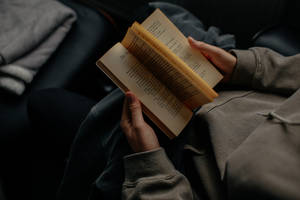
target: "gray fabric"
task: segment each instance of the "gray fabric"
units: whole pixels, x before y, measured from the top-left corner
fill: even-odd
[[[300,199],[300,150],[300,89],[293,95],[272,111],[283,120],[274,117],[265,117],[262,121],[248,137],[227,159],[226,174],[228,185],[229,196],[233,199]],[[293,122],[290,123],[285,121]]]
[[[212,103],[205,105],[197,112],[198,117],[205,121],[209,124],[209,132],[214,148],[214,150],[221,173],[224,174],[225,164],[228,157],[266,118],[262,113],[268,114],[278,108],[286,100],[287,96],[292,95],[300,86],[300,68],[298,64],[300,61],[300,55],[289,57],[284,57],[273,51],[263,48],[253,48],[249,50],[232,51],[236,55],[238,59],[236,67],[232,77],[231,84],[242,86],[248,90],[223,91],[219,92],[219,97],[215,99]],[[291,107],[296,107],[300,105],[291,105]]]
[[[70,29],[72,24],[76,19],[76,14],[69,8],[57,1],[53,0],[2,0],[0,3],[0,59],[0,87],[5,89],[15,94],[20,95],[24,92],[26,84],[30,83],[40,68],[47,60],[56,49]]]
[[[212,26],[207,28],[200,20],[187,10],[181,7],[174,4],[163,2],[152,2],[148,4],[154,8],[159,8],[182,32],[186,37],[191,36],[196,39],[213,45],[217,46],[226,50],[232,49],[236,47],[234,35],[228,34],[221,34],[221,30],[219,28]]]
[[[232,51],[239,58],[231,82],[232,84],[242,86],[248,90],[221,91],[218,98],[213,102],[202,107],[197,114],[197,117],[209,124],[209,133],[218,165],[224,181],[226,182],[230,199],[300,199],[300,192],[295,188],[300,188],[300,175],[299,171],[300,163],[300,155],[299,151],[300,141],[300,128],[299,124],[300,120],[300,89],[300,69],[299,65],[300,61],[300,54],[290,57],[284,57],[273,51],[263,48],[253,48],[247,51]],[[195,148],[198,142],[192,144]]]
[[[286,99],[280,96],[267,94],[251,91],[225,91],[219,93],[219,97],[212,103],[205,106],[197,113],[198,117],[205,121],[209,124],[209,132],[217,162],[222,176],[224,175],[225,165],[228,157],[252,132],[257,126],[265,120],[264,116],[257,114],[262,112],[266,113],[271,111],[280,105],[284,100]]]

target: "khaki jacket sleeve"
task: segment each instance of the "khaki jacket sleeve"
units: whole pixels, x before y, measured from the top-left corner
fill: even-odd
[[[262,90],[279,94],[290,95],[296,91],[300,86],[300,54],[294,55],[296,56],[285,57],[271,50],[266,48],[255,47],[248,50],[236,50],[230,51],[237,56],[237,64],[232,76],[231,83],[241,86],[246,86],[255,89]]]
[[[127,200],[156,199],[172,199],[177,200],[182,199],[188,200],[193,199],[192,189],[186,177],[177,171],[167,157],[164,149],[160,148],[155,150],[151,151],[133,154],[128,156],[124,157],[125,174],[125,182],[123,183],[122,198]]]

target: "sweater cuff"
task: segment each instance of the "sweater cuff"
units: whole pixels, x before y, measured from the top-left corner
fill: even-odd
[[[125,177],[125,181],[134,182],[141,178],[152,177],[156,176],[169,174],[176,169],[174,167],[173,165],[168,158],[163,148],[159,148],[154,150],[132,154],[124,157]]]
[[[237,63],[233,73],[230,81],[231,83],[246,86],[251,86],[255,74],[256,68],[256,58],[254,52],[251,50],[231,50],[230,52],[236,56],[237,58]]]

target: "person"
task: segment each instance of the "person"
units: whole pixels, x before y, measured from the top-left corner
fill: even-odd
[[[220,92],[220,97],[214,102],[203,106],[198,113],[198,117],[208,121],[210,134],[221,174],[227,188],[227,198],[232,199],[300,199],[300,175],[299,171],[300,161],[300,155],[299,151],[300,141],[300,79],[300,54],[289,57],[284,57],[269,49],[261,48],[252,48],[248,50],[234,50],[229,53],[217,47],[195,40],[191,36],[188,40],[191,46],[202,53],[208,59],[224,74],[223,83],[239,84],[244,87],[246,86],[253,90],[245,91],[240,90]],[[121,126],[130,146],[135,153],[124,157],[125,173],[125,180],[123,184],[123,199],[195,199],[192,188],[185,176],[176,170],[161,147],[154,131],[144,120],[140,102],[133,93],[127,92],[122,111]],[[197,152],[197,141],[194,142],[192,149]],[[197,134],[202,134],[200,129]]]
[[[77,133],[71,147],[62,181],[58,193],[58,199],[119,199],[122,195],[122,199],[240,199],[296,199],[300,198],[299,148],[300,144],[300,79],[300,54],[293,56],[285,57],[269,49],[255,47],[248,50],[233,50],[229,52],[214,46],[188,38],[191,47],[199,51],[219,69],[224,75],[222,86],[218,88],[219,97],[212,102],[203,106],[197,111],[191,124],[175,139],[170,141],[143,115],[140,102],[131,92],[127,92],[125,100],[121,90],[114,91],[94,106],[95,102],[90,102],[83,98],[76,102],[77,97],[69,94],[65,105],[61,94],[51,92],[52,99],[43,91],[31,97],[28,108],[32,121],[40,125],[44,132],[47,128],[52,135],[58,130],[63,133],[74,129],[74,124],[81,124]],[[52,122],[48,127],[42,124],[50,120],[42,118],[42,122],[40,116],[48,116],[54,110],[59,110],[52,118],[62,122],[62,126],[54,126]],[[68,123],[65,110],[70,107],[69,111],[73,113],[73,119],[78,115],[77,111],[80,106],[84,107],[79,118]],[[44,113],[39,112],[43,106],[37,108],[43,93],[49,107],[49,112]],[[207,154],[207,143],[211,143],[211,154]],[[59,105],[59,109],[55,109],[53,105]],[[82,120],[88,111],[89,114]],[[50,128],[56,127],[56,131]],[[186,160],[186,154],[190,159]]]

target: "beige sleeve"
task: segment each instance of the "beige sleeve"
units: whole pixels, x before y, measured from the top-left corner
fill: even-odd
[[[247,86],[253,89],[264,90],[271,92],[282,94],[289,95],[296,91],[300,86],[300,53],[294,56],[286,57],[279,54],[272,50],[265,48],[255,47],[248,50],[233,50],[232,53],[236,55],[237,59],[237,64],[234,73],[233,72],[231,83],[241,86]]]
[[[124,157],[125,175],[125,181],[123,184],[122,195],[122,199],[130,200],[151,199],[171,199],[178,200],[180,199],[189,200],[193,199],[192,189],[186,177],[176,170],[168,158],[163,148],[160,148],[152,151],[138,153],[134,154]]]

